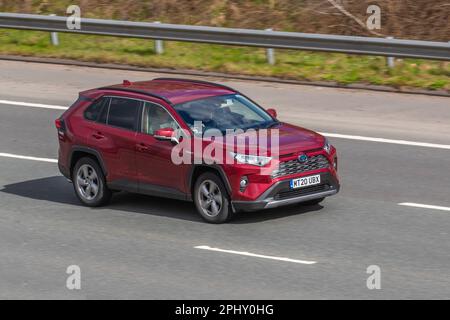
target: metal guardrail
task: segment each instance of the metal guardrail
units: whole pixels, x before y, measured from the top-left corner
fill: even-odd
[[[94,19],[81,18],[81,30],[69,30],[66,23],[67,17],[8,13],[0,13],[0,28],[35,30],[54,32],[68,32],[86,34],[167,40],[247,46],[304,50],[333,52],[407,58],[417,58],[441,60],[450,60],[450,42],[437,42],[364,37],[329,35],[241,29],[181,25]]]

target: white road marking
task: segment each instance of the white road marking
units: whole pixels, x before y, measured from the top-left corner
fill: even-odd
[[[50,109],[61,110],[66,110],[69,108],[68,107],[53,105],[41,104],[25,102],[12,101],[6,100],[0,100],[0,104],[4,104],[16,106],[20,106],[38,108]]]
[[[309,261],[299,260],[282,257],[270,256],[258,254],[253,254],[253,253],[237,251],[220,249],[218,248],[214,248],[207,246],[196,246],[195,249],[207,250],[212,251],[227,253],[246,256],[275,260],[277,260],[287,262],[288,262],[311,265],[318,263],[315,261]]]
[[[450,149],[450,145],[438,144],[419,142],[410,141],[404,140],[398,140],[379,138],[370,137],[362,136],[347,135],[332,133],[319,133],[328,137],[344,139],[357,140],[375,142],[385,143],[392,144],[405,145],[421,147],[435,148],[442,149]]]
[[[445,149],[450,150],[450,145],[438,144],[421,142],[402,140],[389,139],[372,137],[352,135],[348,135],[333,133],[323,133],[319,133],[328,137],[343,139],[356,140],[374,142],[393,144],[414,146],[419,147],[435,148],[440,149]],[[67,110],[69,107],[54,105],[40,104],[34,103],[13,101],[7,100],[0,100],[0,104],[29,107],[60,110]]]
[[[13,154],[5,153],[0,153],[0,157],[14,158],[17,159],[28,160],[44,162],[57,163],[58,161],[57,159],[43,158],[26,156]]]
[[[402,206],[406,206],[420,208],[436,210],[445,211],[450,211],[450,207],[446,207],[440,206],[430,205],[414,203],[398,203],[398,205]]]

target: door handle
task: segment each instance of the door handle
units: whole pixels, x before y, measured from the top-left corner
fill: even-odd
[[[97,133],[92,134],[92,137],[98,140],[105,138],[105,137],[101,132],[97,132]]]
[[[150,150],[148,149],[150,148],[146,145],[142,143],[138,143],[140,144],[137,144],[137,150],[142,152]]]

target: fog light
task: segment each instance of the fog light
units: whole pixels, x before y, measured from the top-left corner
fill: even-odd
[[[243,192],[246,188],[247,187],[249,182],[247,177],[245,176],[241,178],[240,185],[240,191]]]

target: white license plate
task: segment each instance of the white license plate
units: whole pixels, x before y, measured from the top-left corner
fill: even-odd
[[[295,189],[304,187],[309,186],[320,184],[321,181],[320,176],[321,175],[314,175],[316,176],[301,177],[303,178],[294,179],[290,181],[290,185],[291,189]]]

